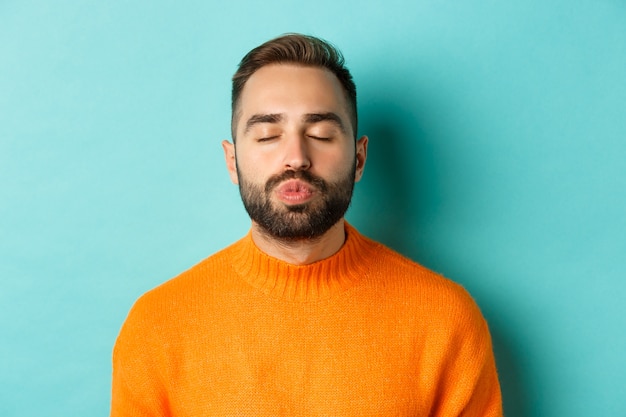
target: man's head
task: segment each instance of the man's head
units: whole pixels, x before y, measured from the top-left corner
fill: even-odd
[[[345,66],[344,58],[341,52],[329,43],[316,37],[299,34],[287,34],[269,41],[253,49],[242,59],[232,80],[232,111],[231,122],[232,138],[236,141],[236,127],[240,114],[240,96],[249,78],[262,67],[273,64],[293,64],[301,66],[323,68],[327,69],[337,78],[343,89],[346,97],[352,130],[356,138],[358,121],[357,108],[356,86],[349,71]]]
[[[275,41],[283,47],[290,44],[291,54],[302,55],[301,60],[271,61],[261,66],[257,64],[237,84],[238,74],[234,77],[233,99],[233,139],[235,143],[223,142],[228,169],[233,182],[239,185],[241,196],[255,228],[270,237],[285,240],[314,239],[323,235],[344,216],[351,199],[354,183],[361,178],[366,156],[367,136],[355,141],[356,115],[343,83],[331,69],[324,65],[303,64],[312,51],[302,46],[302,41],[314,49],[326,44],[316,39],[297,35],[288,35]],[[243,59],[254,60],[256,55],[251,52]],[[330,54],[335,57],[340,56],[338,50]]]

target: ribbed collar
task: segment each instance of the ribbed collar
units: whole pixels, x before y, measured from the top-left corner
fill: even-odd
[[[308,265],[293,265],[272,257],[261,251],[254,243],[250,233],[231,247],[232,253],[232,266],[234,270],[241,278],[270,296],[296,302],[313,302],[328,299],[344,291],[352,286],[364,276],[367,272],[366,260],[371,259],[375,250],[376,244],[363,236],[352,227],[346,223],[345,227],[346,235],[346,241],[340,250],[332,256]]]

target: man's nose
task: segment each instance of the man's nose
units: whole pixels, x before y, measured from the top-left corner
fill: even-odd
[[[285,140],[285,148],[284,161],[285,169],[290,169],[295,171],[306,170],[311,166],[311,162],[306,137],[298,134],[294,134]]]

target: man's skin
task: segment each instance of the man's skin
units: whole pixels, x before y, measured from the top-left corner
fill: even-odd
[[[355,142],[347,102],[341,85],[335,75],[326,69],[288,64],[272,64],[261,68],[250,77],[242,91],[236,117],[236,136],[233,143],[222,141],[228,171],[234,184],[239,184],[241,176],[246,182],[264,187],[270,177],[288,170],[296,171],[305,170],[329,182],[337,181],[349,174],[356,157],[355,183],[361,179],[366,159],[368,138],[363,136]],[[344,222],[343,217],[319,238],[294,240],[278,239],[270,235],[253,220],[251,228],[252,239],[260,250],[273,257],[295,265],[309,264],[328,257],[337,252],[345,241]],[[300,179],[291,179],[277,185],[271,192],[271,203],[275,207],[284,211],[286,206],[303,204],[314,205],[320,203],[321,195],[320,190]]]

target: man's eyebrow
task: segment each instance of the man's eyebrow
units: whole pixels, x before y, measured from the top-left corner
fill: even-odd
[[[246,122],[244,133],[247,133],[254,125],[264,123],[276,123],[280,122],[283,118],[283,114],[255,114],[249,118]]]
[[[304,122],[310,124],[316,123],[324,121],[329,121],[334,123],[341,131],[345,133],[345,127],[340,117],[336,113],[332,112],[328,112],[324,113],[315,113],[305,114],[303,117]]]

